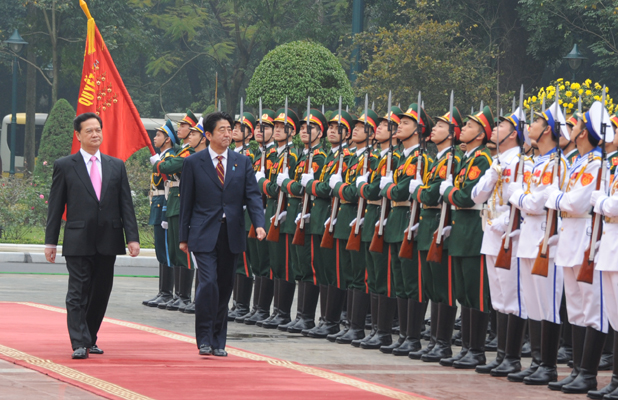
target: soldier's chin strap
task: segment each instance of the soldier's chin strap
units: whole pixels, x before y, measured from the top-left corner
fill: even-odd
[[[452,140],[452,135],[450,134],[448,134],[445,138],[438,143],[436,143],[436,146],[438,146],[442,144],[443,143],[448,140]]]
[[[474,138],[467,142],[463,142],[467,145],[475,141],[480,135],[485,133],[483,129],[481,127],[481,130]]]

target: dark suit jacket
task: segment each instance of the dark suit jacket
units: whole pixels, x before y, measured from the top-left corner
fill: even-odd
[[[247,205],[247,210],[255,227],[264,227],[264,214],[261,196],[256,181],[251,159],[244,155],[240,155],[230,150],[228,152],[225,181],[222,187],[210,156],[210,152],[206,149],[185,159],[183,166],[180,188],[180,242],[187,242],[191,252],[211,252],[215,247],[221,225],[220,220],[225,212],[228,229],[228,240],[231,252],[237,254],[246,250],[246,239],[245,220],[243,212],[243,205]]]
[[[101,153],[102,180],[101,201],[97,199],[81,152],[72,155],[56,160],[54,164],[53,177],[48,203],[48,215],[45,244],[57,244],[62,217],[66,206],[66,221],[62,255],[67,256],[92,256],[96,254],[111,255],[126,254],[124,233],[128,242],[139,242],[139,234],[125,166],[121,160]]]

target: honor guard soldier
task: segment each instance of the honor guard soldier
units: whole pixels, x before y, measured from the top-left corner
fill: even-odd
[[[400,264],[399,272],[393,268],[395,282],[401,279],[401,285],[395,284],[396,288],[402,285],[403,291],[397,294],[400,329],[400,334],[398,342],[391,345],[391,352],[396,356],[408,356],[410,352],[421,350],[421,332],[424,326],[425,315],[428,296],[422,285],[424,278],[421,274],[417,248],[412,248],[412,259],[400,256],[404,235],[408,228],[411,215],[411,195],[409,189],[411,179],[425,180],[431,160],[424,151],[420,141],[425,141],[433,126],[433,122],[418,104],[413,104],[409,107],[413,111],[404,113],[396,107],[391,111],[399,115],[393,120],[398,126],[395,137],[401,144],[400,156],[398,166],[394,171],[392,179],[388,176],[381,178],[381,196],[388,198],[391,202],[391,209],[384,230],[384,241],[388,243],[391,260]],[[437,322],[437,312],[435,316]]]
[[[589,214],[590,208],[590,197],[595,188],[599,170],[602,165],[602,154],[598,146],[603,137],[600,129],[604,110],[609,125],[609,117],[602,103],[596,102],[573,129],[572,136],[580,155],[568,169],[565,185],[561,188],[556,184],[551,185],[546,207],[560,213],[562,224],[559,231],[555,262],[558,266],[563,268],[564,284],[569,320],[572,324],[573,370],[570,376],[558,382],[550,382],[549,387],[553,390],[560,390],[566,393],[584,393],[597,387],[596,377],[608,327],[603,300],[601,272],[594,272],[592,283],[578,282],[578,276],[583,267],[582,260],[587,247],[590,243],[591,221]],[[613,139],[610,134],[611,125],[607,129],[607,138]]]
[[[252,270],[255,277],[254,292],[254,306],[255,312],[246,316],[237,317],[236,322],[253,325],[270,317],[270,307],[273,299],[274,283],[270,266],[269,244],[266,240],[260,241],[250,232],[247,245],[251,260],[255,260],[251,264]],[[263,109],[261,119],[261,125],[256,126],[255,139],[259,146],[260,150],[259,156],[255,156],[254,167],[258,183],[262,182],[259,186],[266,207],[272,210],[276,207],[277,198],[269,195],[265,185],[265,173],[269,173],[278,156],[277,150],[274,139],[274,127],[275,111],[268,109]],[[270,223],[267,218],[266,223]]]
[[[167,205],[166,210],[168,247],[170,262],[174,267],[175,272],[176,298],[173,302],[169,302],[165,305],[161,304],[158,308],[165,308],[173,311],[183,309],[191,304],[191,296],[194,273],[194,268],[189,256],[179,249],[179,219],[180,197],[179,188],[182,168],[184,159],[194,153],[194,149],[186,142],[192,127],[199,121],[189,109],[186,115],[178,124],[177,137],[183,140],[183,145],[173,157],[167,157],[154,165],[156,169],[167,176],[165,183]]]
[[[302,331],[303,335],[308,336],[310,331],[312,335],[316,332],[321,332],[326,321],[326,315],[329,287],[337,287],[337,283],[342,278],[339,272],[336,245],[322,246],[325,232],[325,224],[332,214],[331,197],[332,190],[329,185],[330,177],[341,169],[345,175],[350,157],[347,141],[351,136],[351,127],[354,117],[345,111],[341,111],[330,120],[328,128],[327,138],[331,145],[331,149],[324,162],[324,166],[319,174],[311,172],[302,175],[301,183],[313,197],[309,229],[314,260],[315,273],[319,287],[320,310],[321,314],[319,323],[315,328]],[[338,316],[334,315],[330,324],[334,326],[339,324]],[[364,325],[365,314],[363,315],[361,329]],[[326,331],[332,331],[333,327],[326,327]],[[330,234],[327,227],[326,235],[331,238]],[[334,303],[331,299],[331,308]]]
[[[579,155],[577,148],[573,140],[567,140],[564,136],[560,136],[560,146],[565,157],[570,165],[572,164]],[[576,111],[571,117],[566,120],[566,126],[568,134],[571,135],[573,128],[577,123],[578,120],[581,119],[581,114]]]
[[[325,117],[319,110],[311,109],[309,115],[305,112],[301,121],[299,133],[301,141],[305,146],[292,173],[292,178],[285,178],[280,187],[287,196],[288,202],[286,209],[291,221],[294,216],[295,233],[287,235],[288,243],[288,248],[291,252],[292,264],[295,268],[295,275],[298,282],[298,295],[296,319],[291,321],[287,324],[280,325],[277,329],[293,333],[300,333],[304,330],[315,328],[315,313],[320,292],[315,272],[315,258],[310,236],[307,234],[312,224],[311,219],[311,210],[309,206],[312,199],[302,186],[301,179],[303,174],[313,174],[313,179],[319,179],[326,157],[320,141],[327,129],[327,122]],[[303,228],[300,229],[300,219],[304,219]],[[306,200],[307,206],[303,205]]]
[[[152,299],[143,302],[143,304],[152,307],[158,307],[159,304],[165,304],[173,299],[174,279],[174,271],[171,267],[168,255],[167,247],[166,232],[162,225],[162,219],[164,211],[166,207],[164,182],[167,177],[155,168],[151,175],[150,190],[149,194],[150,200],[150,214],[149,225],[153,225],[154,229],[154,240],[156,257],[159,263],[159,294]],[[160,149],[160,153],[153,156],[149,159],[153,166],[159,161],[169,156],[174,156],[178,142],[173,124],[169,119],[165,124],[157,129],[154,140],[154,146]]]
[[[520,150],[525,140],[521,122],[525,119],[524,111],[519,108],[513,114],[500,118],[500,122],[493,130],[491,139],[497,146],[497,154],[491,167],[486,171],[472,191],[472,197],[476,204],[487,203],[486,222],[481,250],[485,257],[492,305],[497,314],[497,358],[489,364],[477,366],[476,372],[505,377],[510,373],[519,372],[521,368],[521,353],[526,325],[527,315],[525,305],[521,300],[521,273],[517,257],[518,233],[515,222],[509,228],[511,207],[507,196],[510,185],[522,187],[524,173],[529,175],[532,167],[530,162],[525,162]],[[510,256],[507,252],[502,256],[505,235],[509,235]],[[512,218],[520,218],[515,213]]]
[[[233,294],[233,299],[235,307],[232,311],[228,312],[228,320],[231,321],[249,314],[251,310],[250,304],[253,287],[253,278],[250,253],[247,245],[247,250],[237,257],[235,284]],[[235,121],[232,133],[232,141],[235,143],[234,152],[250,157],[254,165],[256,155],[249,146],[249,142],[253,137],[256,121],[254,116],[250,112],[245,112]],[[245,209],[245,228],[248,235],[251,227],[251,221],[248,213]]]
[[[484,256],[480,253],[483,233],[480,212],[483,206],[475,204],[472,198],[472,191],[484,173],[491,165],[492,161],[489,150],[485,146],[493,127],[493,114],[487,105],[483,110],[475,115],[470,115],[467,123],[462,129],[460,140],[466,144],[467,151],[455,169],[455,180],[450,176],[440,184],[440,194],[453,207],[450,231],[449,253],[452,261],[455,279],[456,296],[462,307],[462,352],[457,356],[439,361],[443,365],[451,365],[456,368],[473,369],[478,365],[485,365],[485,342],[489,313],[487,275]]]
[[[428,255],[433,241],[434,233],[439,229],[441,214],[441,204],[440,185],[447,177],[448,161],[452,159],[453,166],[460,162],[460,157],[455,152],[463,124],[460,111],[454,106],[451,111],[442,116],[437,117],[437,121],[431,132],[430,140],[436,145],[437,149],[435,160],[430,165],[426,179],[415,178],[410,181],[409,190],[413,199],[423,205],[418,224],[416,241],[422,276],[422,284],[431,302],[431,339],[435,342],[418,352],[410,352],[409,357],[415,359],[419,358],[425,362],[435,362],[452,357],[451,342],[457,310],[455,299],[454,283],[451,258],[448,253],[449,239],[445,239],[438,253],[439,262],[428,260]],[[452,123],[452,133],[450,128]]]
[[[616,167],[618,163],[614,152],[614,156],[608,153],[610,173],[608,181],[609,193],[601,186],[601,190],[597,190],[592,194],[590,203],[594,206],[594,212],[604,216],[604,225],[598,252],[597,269],[602,273],[602,286],[608,319],[612,327],[618,327],[618,261],[615,256],[618,250],[615,238],[618,237],[618,181],[616,177]],[[610,383],[600,390],[588,392],[588,397],[595,399],[601,399],[618,400],[618,363],[614,361],[612,375]],[[613,354],[618,354],[618,336],[614,333],[613,342]],[[618,130],[618,116],[611,116],[614,131]],[[612,145],[615,149],[618,144],[618,135],[615,135]],[[611,145],[608,140],[606,146]]]
[[[275,329],[280,325],[286,324],[291,321],[290,312],[296,286],[294,270],[291,263],[292,259],[286,236],[296,231],[292,216],[286,225],[287,215],[285,208],[288,200],[277,181],[283,182],[286,173],[290,177],[290,171],[294,171],[299,157],[299,151],[294,146],[292,140],[298,129],[298,116],[291,110],[282,108],[277,111],[274,123],[274,138],[277,143],[277,159],[268,172],[268,177],[260,178],[259,185],[264,187],[264,192],[277,200],[270,202],[265,214],[268,233],[269,257],[275,283],[273,312],[267,320],[257,322],[257,325],[268,329]]]

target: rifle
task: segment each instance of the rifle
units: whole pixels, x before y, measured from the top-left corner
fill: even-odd
[[[268,234],[266,240],[273,242],[278,242],[280,235],[280,229],[281,225],[279,221],[279,216],[285,205],[285,196],[284,191],[280,189],[278,197],[277,207],[276,212],[273,219],[273,222],[270,226]],[[289,130],[290,132],[288,121],[288,101],[287,96],[285,102],[284,121],[284,127],[286,135],[286,146],[284,152],[282,163],[281,172],[285,171],[287,168],[288,159],[289,155]]]
[[[410,218],[408,226],[404,233],[404,238],[400,249],[399,256],[400,258],[413,259],[414,255],[413,253],[414,243],[413,241],[414,235],[412,230],[413,226],[420,222],[420,204],[415,197],[412,201],[410,212]],[[420,111],[417,114],[417,131],[419,135],[420,143],[420,151],[417,160],[417,172],[416,179],[422,179],[422,167],[423,155],[426,150],[426,141],[422,134],[424,126],[422,122]],[[421,93],[419,90],[418,100],[417,104],[421,104]],[[453,96],[453,91],[450,95]]]
[[[592,232],[589,246],[585,253],[577,279],[577,281],[592,284],[595,265],[596,247],[596,243],[601,239],[603,223],[601,214],[592,212]],[[601,166],[598,172],[596,186],[596,190],[600,190],[605,186],[606,178],[606,164],[607,160],[606,143],[606,131],[607,127],[603,111],[601,114],[601,134],[603,139],[602,148],[602,157]],[[605,111],[605,96],[606,90],[604,85],[602,97],[602,110]]]
[[[549,238],[557,233],[557,212],[553,209],[548,209],[547,214],[545,234],[532,270],[532,274],[539,275],[544,277],[548,277],[549,259],[549,253],[550,253],[548,244]],[[557,151],[554,158],[555,162],[553,169],[552,185],[558,179],[560,179],[561,148],[558,143],[556,147]],[[557,116],[559,110],[558,106],[559,92],[559,88],[557,85],[556,89],[555,126],[556,131],[560,134],[560,122]]]
[[[325,228],[325,229],[320,246],[324,248],[332,249],[334,246],[334,225],[332,222],[336,218],[339,206],[339,198],[334,195],[331,205],[331,213],[330,218]],[[344,156],[343,151],[343,127],[341,123],[342,101],[341,95],[339,101],[338,126],[338,131],[340,138],[338,167],[337,172],[343,173],[342,169]],[[347,113],[347,106],[346,111]]]
[[[446,224],[449,224],[450,218],[450,206],[443,198],[441,209],[440,220],[438,228],[434,233],[434,236],[427,257],[427,261],[441,263],[443,252],[444,240],[442,232]],[[455,155],[455,134],[453,120],[454,95],[452,93],[451,98],[449,121],[449,135],[451,135],[451,150],[448,158],[446,176],[447,178],[453,175],[453,162]],[[483,108],[483,104],[481,101],[481,111]]]
[[[375,252],[382,253],[384,245],[384,221],[387,217],[390,208],[390,204],[386,196],[381,199],[380,217],[370,244],[369,250]],[[386,174],[391,173],[392,164],[393,146],[392,142],[393,136],[393,124],[391,118],[391,92],[389,91],[387,116],[389,136],[389,148],[387,156]],[[419,104],[419,114],[420,116],[420,102]]]
[[[512,248],[510,234],[520,225],[520,210],[515,205],[511,204],[510,208],[509,221],[501,247],[495,263],[495,267],[510,270],[512,255]],[[524,150],[524,142],[522,139],[520,147],[520,153],[518,165],[513,178],[513,185],[520,180],[523,185],[523,179],[524,159],[525,155]],[[519,105],[521,110],[523,111],[523,98],[524,88],[522,84],[520,91],[520,100]],[[524,125],[524,121],[520,117],[519,124],[519,128],[523,133]]]
[[[262,172],[265,172],[266,152],[264,128],[262,124],[262,100],[260,96],[259,101],[259,119],[260,129],[262,136],[262,152],[261,156],[260,165]],[[256,230],[253,224],[252,224],[249,232],[248,237],[253,239],[257,238]],[[263,207],[266,208],[266,204],[267,202],[266,197],[264,193],[262,193],[262,197]]]
[[[363,217],[365,209],[365,199],[361,196],[359,196],[356,220],[351,230],[346,247],[346,250],[351,251],[360,251],[361,243],[361,234],[362,230],[360,222]],[[368,97],[366,94],[365,105],[365,114],[364,129],[367,139],[365,154],[366,154],[365,160],[362,171],[362,175],[366,174],[368,167],[369,162],[370,164],[372,150],[369,145],[370,127],[367,122],[368,114]]]
[[[309,193],[306,189],[303,198],[303,204],[300,219],[297,223],[295,233],[293,239],[292,244],[302,246],[304,246],[305,242],[305,216],[307,213],[309,202]],[[313,157],[311,132],[312,128],[310,125],[311,118],[310,109],[310,97],[308,97],[307,104],[307,131],[309,138],[309,142],[308,146],[309,150],[309,157],[308,162],[304,167],[304,173],[308,173],[313,162]]]

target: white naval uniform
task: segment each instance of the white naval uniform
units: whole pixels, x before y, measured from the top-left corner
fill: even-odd
[[[562,219],[562,223],[559,233],[555,263],[563,269],[568,318],[571,324],[584,327],[589,326],[604,333],[608,331],[607,319],[602,299],[602,275],[600,271],[595,271],[592,284],[577,281],[577,277],[581,268],[585,251],[590,242],[591,229],[590,200],[592,193],[595,189],[598,170],[601,165],[601,154],[598,148],[586,154],[578,157],[568,169],[567,182],[562,191],[556,191],[551,194],[545,205],[560,212]]]
[[[481,253],[486,255],[488,281],[492,305],[495,310],[504,314],[513,314],[524,319],[528,318],[523,297],[520,266],[517,257],[518,237],[514,237],[511,242],[512,250],[511,266],[510,270],[495,267],[495,263],[502,246],[502,238],[509,223],[510,205],[507,198],[508,188],[512,184],[519,162],[520,149],[516,147],[500,153],[499,159],[502,170],[502,176],[496,181],[496,176],[488,169],[473,189],[471,196],[475,203],[480,204],[488,202],[489,216],[484,230]],[[532,166],[530,162],[524,164],[524,170],[530,171]],[[518,183],[524,182],[522,177]],[[498,182],[503,186],[499,188]]]
[[[532,274],[532,270],[539,251],[539,243],[544,237],[546,221],[545,203],[549,194],[547,190],[551,184],[557,151],[552,151],[535,159],[533,168],[530,174],[525,174],[525,189],[517,189],[511,196],[509,201],[520,209],[523,217],[523,221],[520,227],[520,240],[517,253],[519,261],[524,299],[529,318],[536,321],[545,320],[557,324],[561,323],[560,314],[560,307],[563,289],[563,270],[554,264],[555,246],[549,247],[549,264],[547,277]],[[563,183],[566,175],[567,161],[563,156],[561,163],[559,182]]]

